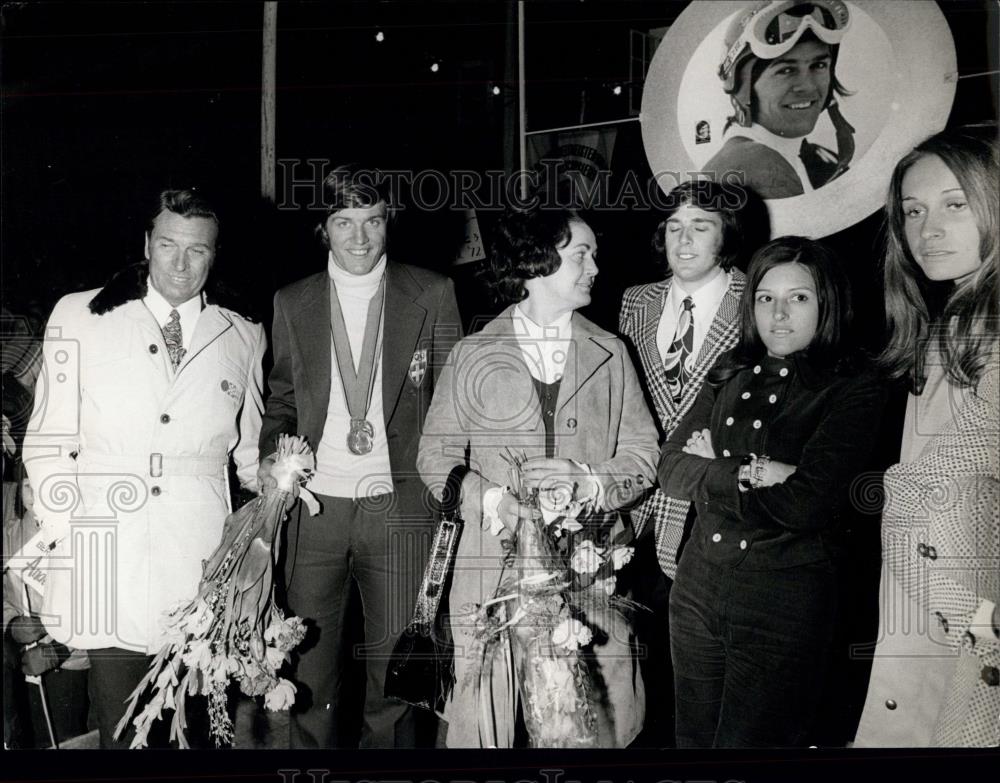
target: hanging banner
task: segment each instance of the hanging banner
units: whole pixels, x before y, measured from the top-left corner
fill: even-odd
[[[609,176],[618,128],[613,125],[607,126],[533,134],[527,137],[527,167],[537,179],[537,192],[558,195],[558,203],[585,207],[590,205],[599,189],[601,179]]]

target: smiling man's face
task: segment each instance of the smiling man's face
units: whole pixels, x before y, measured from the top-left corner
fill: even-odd
[[[831,81],[831,54],[829,45],[814,40],[800,42],[783,56],[768,62],[753,87],[753,121],[777,135],[790,138],[801,137],[811,133],[826,103]]]
[[[381,259],[386,249],[387,221],[387,205],[383,200],[370,207],[354,207],[342,209],[330,215],[325,224],[326,238],[334,263],[343,270],[354,275],[365,275],[372,271]]]
[[[149,263],[149,279],[154,288],[173,306],[177,306],[198,295],[204,287],[215,257],[218,226],[214,219],[202,217],[185,217],[165,209],[155,219],[151,231],[146,235],[145,255]]]
[[[668,263],[675,280],[686,294],[693,294],[716,276],[720,262],[719,255],[725,235],[722,220],[719,214],[707,211],[689,204],[683,204],[665,223],[665,246]]]

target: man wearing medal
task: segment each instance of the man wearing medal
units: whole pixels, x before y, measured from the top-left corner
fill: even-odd
[[[275,484],[269,473],[278,434],[303,434],[315,451],[318,468],[306,487],[321,511],[313,515],[304,502],[296,505],[290,513],[283,563],[289,610],[310,621],[310,632],[299,651],[295,679],[299,689],[291,718],[292,748],[343,747],[339,734],[342,676],[351,654],[365,658],[367,673],[361,746],[374,748],[415,747],[413,710],[406,704],[383,696],[386,664],[394,644],[410,616],[426,562],[433,526],[415,464],[419,439],[438,370],[462,332],[452,281],[437,273],[387,260],[387,235],[394,209],[390,190],[378,171],[351,165],[335,168],[324,181],[325,218],[317,230],[329,251],[327,269],[283,288],[275,295],[272,337],[274,360],[260,442],[262,486],[265,492]],[[364,613],[365,647],[343,650],[351,581],[357,581]]]

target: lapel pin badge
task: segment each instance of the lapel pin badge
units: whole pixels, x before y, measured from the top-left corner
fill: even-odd
[[[421,385],[427,370],[427,349],[418,349],[414,353],[409,366],[408,376],[413,385],[417,387]]]

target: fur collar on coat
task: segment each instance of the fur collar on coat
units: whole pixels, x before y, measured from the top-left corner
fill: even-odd
[[[130,301],[144,298],[147,292],[148,262],[140,262],[126,267],[114,274],[90,302],[89,309],[94,315],[102,315]],[[223,307],[239,314],[243,317],[252,320],[246,314],[246,308],[235,293],[211,278],[205,288],[206,303]]]

